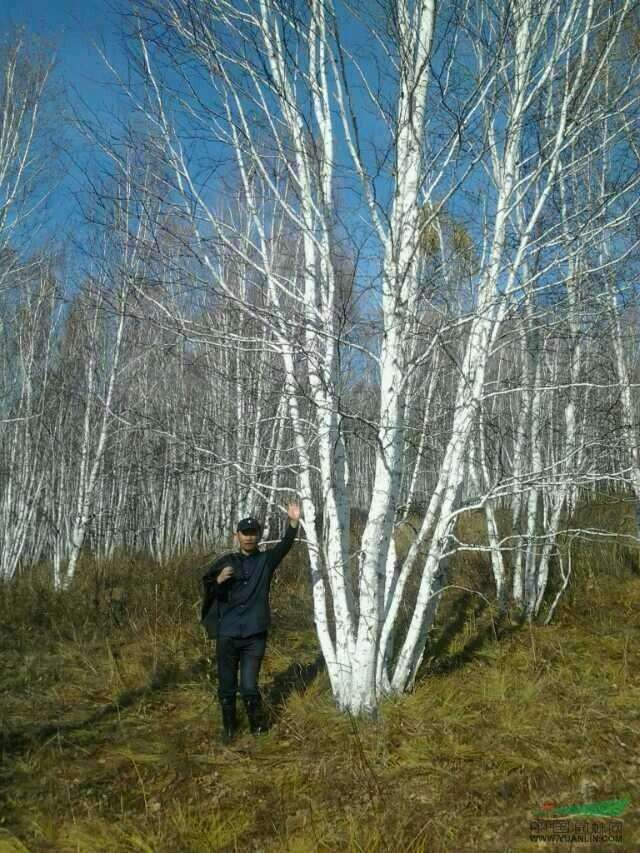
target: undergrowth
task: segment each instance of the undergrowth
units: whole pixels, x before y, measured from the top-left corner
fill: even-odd
[[[306,563],[298,545],[279,569],[272,593],[273,625],[260,683],[274,725],[258,740],[249,735],[240,702],[241,734],[229,748],[220,743],[213,648],[198,624],[202,555],[187,555],[160,569],[148,560],[123,557],[105,566],[85,558],[70,589],[61,594],[50,587],[45,567],[36,567],[0,591],[2,766],[0,774],[0,852],[11,851],[300,851],[523,851],[540,849],[529,840],[529,822],[546,800],[562,805],[629,796],[632,805],[624,816],[624,850],[640,849],[640,825],[635,812],[640,794],[640,585],[636,552],[626,539],[571,543],[573,578],[549,626],[522,624],[511,611],[499,617],[492,605],[489,563],[486,555],[466,551],[452,561],[449,581],[460,588],[446,590],[413,692],[381,701],[377,720],[365,722],[336,712],[314,632]],[[628,526],[627,507],[590,508],[590,523],[624,533]],[[467,537],[482,537],[482,517],[470,513],[463,522]]]

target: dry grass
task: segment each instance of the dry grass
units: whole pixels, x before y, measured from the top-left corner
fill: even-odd
[[[221,746],[210,645],[198,626],[197,556],[161,570],[144,561],[122,561],[108,568],[84,564],[81,583],[61,597],[34,575],[1,592],[0,607],[4,667],[1,678],[4,759],[1,772],[0,851],[272,851],[523,851],[539,849],[528,841],[528,822],[546,799],[562,804],[629,796],[633,805],[625,815],[625,851],[640,848],[640,824],[634,810],[640,797],[640,582],[632,549],[615,543],[574,547],[574,582],[550,627],[519,625],[507,616],[495,624],[481,598],[452,589],[444,595],[438,625],[413,693],[383,702],[376,722],[353,720],[335,711],[325,671],[319,668],[304,566],[290,555],[273,590],[274,627],[261,678],[276,721],[268,735],[254,741],[245,729],[232,747]],[[489,590],[485,560],[465,553],[451,569],[455,581]],[[116,608],[104,593],[105,579],[115,579],[125,591]],[[468,517],[468,535],[483,535],[479,519]]]

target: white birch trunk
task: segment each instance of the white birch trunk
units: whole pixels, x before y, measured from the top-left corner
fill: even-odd
[[[120,351],[124,327],[126,307],[126,290],[123,287],[116,335],[102,415],[100,423],[97,443],[92,461],[90,460],[92,440],[92,411],[95,400],[94,384],[95,380],[95,357],[92,350],[87,369],[87,394],[82,445],[81,478],[75,517],[72,530],[70,555],[64,582],[66,586],[72,582],[86,534],[98,470],[101,463],[106,444],[111,414],[111,408],[119,363]],[[96,329],[97,317],[91,328]]]

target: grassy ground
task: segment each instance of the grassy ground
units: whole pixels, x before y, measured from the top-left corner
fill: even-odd
[[[0,594],[2,764],[0,779],[0,851],[341,851],[525,851],[539,848],[528,840],[530,821],[546,800],[562,805],[627,797],[632,801],[624,816],[624,844],[609,849],[640,850],[640,584],[635,553],[626,545],[574,545],[574,579],[550,626],[519,626],[513,618],[494,619],[482,597],[456,590],[445,592],[436,629],[413,693],[382,702],[377,722],[356,721],[335,711],[313,629],[304,562],[292,553],[282,566],[272,594],[273,628],[260,680],[274,721],[269,733],[256,740],[248,733],[240,704],[243,732],[231,747],[221,745],[211,645],[198,626],[197,559],[179,561],[161,570],[144,561],[122,559],[107,568],[85,563],[78,583],[66,596],[55,595],[36,571]],[[488,592],[487,564],[468,552],[453,564],[450,580]],[[602,524],[626,518],[625,509],[599,509]],[[482,522],[471,516],[466,521],[470,535]]]

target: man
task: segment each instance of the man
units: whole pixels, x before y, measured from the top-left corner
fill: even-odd
[[[234,738],[236,729],[236,695],[238,687],[238,665],[240,665],[240,690],[246,709],[252,734],[257,735],[264,730],[260,718],[261,697],[258,688],[258,677],[265,650],[270,623],[269,592],[274,571],[289,551],[296,537],[300,514],[299,504],[291,501],[288,506],[288,526],[283,538],[275,547],[264,551],[259,550],[258,545],[262,530],[260,523],[251,516],[238,522],[235,538],[239,546],[239,552],[226,555],[215,561],[203,578],[205,592],[202,610],[202,621],[210,638],[217,640],[218,694],[223,716],[223,739],[226,744]]]

